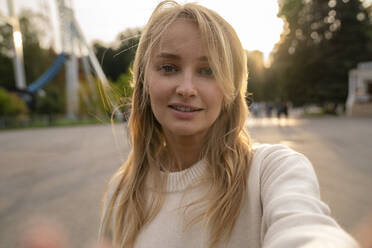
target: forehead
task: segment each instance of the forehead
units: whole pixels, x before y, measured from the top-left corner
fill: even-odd
[[[183,19],[178,19],[171,24],[161,37],[158,44],[157,49],[156,47],[157,52],[183,52],[193,50],[193,53],[203,53],[203,48],[201,36],[198,26],[195,21],[190,19],[186,19],[182,18]]]

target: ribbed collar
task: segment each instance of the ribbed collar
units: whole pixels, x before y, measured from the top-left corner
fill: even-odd
[[[194,183],[205,173],[206,169],[206,162],[203,160],[201,160],[196,163],[190,167],[184,170],[175,172],[169,172],[167,173],[161,172],[161,176],[167,176],[167,183],[165,188],[166,192],[176,192],[185,190],[185,189],[193,183]]]

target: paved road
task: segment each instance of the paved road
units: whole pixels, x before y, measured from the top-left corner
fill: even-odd
[[[33,216],[46,216],[62,223],[68,231],[71,239],[72,247],[79,248],[96,237],[98,223],[99,203],[105,186],[111,175],[120,165],[127,155],[128,145],[124,126],[115,126],[116,142],[110,126],[86,126],[80,127],[55,128],[0,132],[0,248],[14,247],[18,236],[28,219]],[[370,192],[372,188],[372,118],[322,118],[318,119],[293,119],[280,123],[276,120],[261,119],[248,121],[248,127],[256,143],[283,143],[307,155],[311,160],[318,175],[323,199],[330,205],[333,215],[346,230],[355,233],[356,228],[372,216],[372,198]]]
[[[322,198],[330,207],[333,215],[343,228],[350,232],[363,244],[368,243],[366,247],[370,248],[372,244],[372,193],[372,118],[316,118],[314,119],[294,119],[287,121],[269,120],[265,119],[251,120],[248,123],[249,129],[253,139],[259,143],[282,143],[292,148],[305,154],[312,162],[319,179]],[[364,228],[368,225],[368,231]],[[364,230],[361,230],[362,225]]]

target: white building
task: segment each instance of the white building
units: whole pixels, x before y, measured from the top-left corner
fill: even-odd
[[[349,71],[349,84],[348,95],[346,103],[346,109],[347,115],[352,116],[372,116],[372,62],[366,62],[362,63],[359,63],[356,69]]]

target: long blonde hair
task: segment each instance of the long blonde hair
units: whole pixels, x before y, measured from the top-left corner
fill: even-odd
[[[228,239],[239,215],[241,206],[247,192],[247,182],[252,152],[250,138],[244,127],[248,111],[245,99],[247,84],[247,69],[246,56],[239,39],[234,30],[223,18],[213,11],[199,5],[192,3],[181,5],[173,1],[164,1],[159,4],[154,11],[142,34],[137,50],[133,66],[133,77],[134,91],[129,122],[131,149],[128,159],[115,174],[109,185],[116,181],[112,195],[105,204],[105,210],[103,217],[103,223],[102,236],[110,234],[115,247],[133,247],[137,236],[142,227],[156,216],[162,205],[163,198],[161,193],[165,183],[159,172],[164,168],[159,158],[164,150],[166,141],[160,125],[151,110],[149,94],[147,88],[146,71],[153,52],[163,34],[172,23],[179,18],[187,18],[193,20],[198,26],[208,57],[209,63],[216,79],[224,94],[223,105],[220,115],[209,130],[200,156],[208,163],[207,176],[210,189],[207,198],[198,201],[206,201],[206,207],[195,217],[195,221],[202,221],[209,227],[210,233],[209,247],[216,245],[219,241]],[[145,181],[150,172],[155,179],[155,188],[159,194],[152,195],[153,199],[148,199],[145,189]]]

